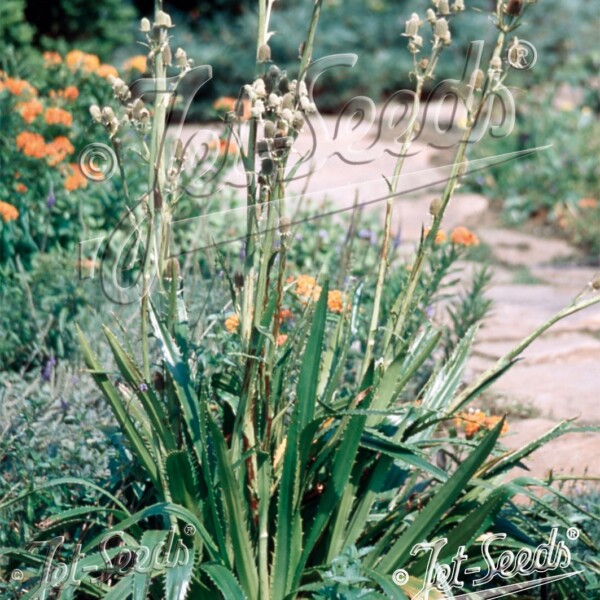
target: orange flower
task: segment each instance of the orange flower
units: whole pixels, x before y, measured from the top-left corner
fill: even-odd
[[[136,70],[142,73],[146,72],[147,66],[147,57],[144,55],[136,55],[127,60],[123,65],[123,69],[127,71]]]
[[[213,108],[218,111],[227,111],[227,112],[235,110],[237,100],[232,97],[219,97],[213,104]]]
[[[19,96],[29,96],[33,97],[37,94],[37,90],[30,84],[26,81],[20,79],[16,79],[8,77],[3,83],[2,87],[7,89],[12,95]]]
[[[100,77],[107,78],[111,75],[118,78],[118,73],[117,69],[113,66],[108,64],[101,64],[96,71],[96,75]]]
[[[584,209],[592,209],[597,207],[598,203],[596,199],[592,198],[583,198],[578,201],[578,204],[579,208]]]
[[[27,156],[35,158],[43,158],[46,154],[46,147],[44,139],[40,134],[24,131],[17,135],[16,140],[16,145],[19,150]]]
[[[495,416],[488,416],[482,411],[478,409],[460,413],[455,417],[454,421],[456,428],[463,428],[467,439],[473,438],[479,431],[492,429],[501,419],[501,417]],[[504,434],[508,432],[508,424],[505,422],[500,434]]]
[[[19,210],[11,204],[6,202],[0,201],[0,218],[6,223],[17,219],[19,215]]]
[[[100,61],[97,56],[83,52],[79,50],[73,50],[68,53],[65,58],[65,62],[71,70],[75,70],[80,69],[89,72],[94,72],[100,67]]]
[[[68,173],[65,179],[64,186],[67,191],[73,191],[87,186],[87,181],[80,168],[78,164],[68,164]]]
[[[234,314],[228,317],[225,321],[225,329],[230,333],[234,333],[238,329],[240,324],[240,320],[238,316]]]
[[[288,335],[286,334],[278,334],[276,341],[276,345],[279,346],[281,346],[285,344],[288,338]]]
[[[64,160],[68,155],[72,155],[75,150],[72,144],[68,138],[64,136],[58,136],[51,142],[46,145],[46,149],[48,164],[51,166],[55,166]]]
[[[322,288],[316,284],[316,280],[312,277],[307,275],[301,275],[296,279],[296,284],[295,293],[302,298],[307,299],[312,296],[313,300],[318,300]]]
[[[73,118],[71,113],[63,109],[55,107],[47,108],[44,115],[46,123],[50,125],[56,124],[60,125],[69,126],[72,124]]]
[[[459,226],[454,229],[451,234],[451,239],[452,243],[459,245],[467,246],[475,246],[480,244],[479,239],[476,234],[475,234],[465,227]]]
[[[15,187],[15,190],[19,193],[25,193],[28,191],[28,187],[25,184],[21,183],[17,183]]]
[[[73,102],[77,99],[79,95],[79,91],[77,87],[75,86],[68,86],[62,91],[61,95],[67,100],[71,102]]]
[[[330,311],[336,313],[342,313],[344,307],[342,291],[338,290],[333,290],[328,293],[327,306]]]
[[[437,230],[434,242],[437,246],[447,241],[447,234],[442,230]],[[426,237],[429,235],[430,229],[428,228],[424,230],[424,236]]]
[[[33,99],[26,102],[21,103],[16,106],[16,108],[20,113],[24,121],[29,124],[33,122],[37,116],[43,112],[43,106],[41,102],[37,99]]]
[[[43,56],[46,66],[55,66],[61,64],[62,59],[59,53],[54,51],[48,51],[44,52]]]

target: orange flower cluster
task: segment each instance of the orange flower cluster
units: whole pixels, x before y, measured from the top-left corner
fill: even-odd
[[[316,279],[308,275],[299,275],[296,281],[295,293],[303,299],[307,300],[312,297],[313,301],[317,301],[320,295],[322,287],[316,284]]]
[[[87,180],[80,169],[79,165],[75,164],[69,164],[68,166],[67,175],[65,179],[64,186],[67,191],[73,191],[87,186]]]
[[[118,77],[118,73],[117,69],[113,66],[108,64],[101,64],[96,71],[96,75],[100,77],[107,78],[111,75],[116,78]]]
[[[468,246],[466,247],[479,245],[480,241],[476,234],[475,234],[465,227],[463,226],[459,226],[454,229],[451,234],[451,242],[457,245]]]
[[[27,81],[10,77],[6,77],[3,72],[0,82],[0,91],[5,89],[14,96],[33,97],[37,96],[37,90]]]
[[[52,90],[49,94],[50,98],[59,98],[64,99],[70,102],[74,102],[78,98],[79,94],[79,89],[75,86],[68,86],[63,90],[57,90],[59,91]]]
[[[73,118],[71,113],[63,109],[56,107],[51,107],[46,109],[44,116],[46,123],[50,125],[54,125],[54,124],[67,126],[68,127],[72,125]]]
[[[55,51],[48,51],[44,52],[43,56],[46,66],[54,66],[62,64],[62,59],[59,53]]]
[[[6,223],[17,219],[19,215],[17,208],[11,204],[6,202],[0,201],[0,218]]]
[[[127,71],[134,70],[144,73],[147,69],[147,57],[144,55],[137,55],[128,59],[123,65],[123,69]]]
[[[95,55],[86,53],[80,50],[73,50],[66,54],[65,61],[66,65],[73,71],[80,69],[87,72],[96,72],[100,66],[100,59]]]
[[[288,338],[288,335],[286,334],[278,334],[276,341],[276,345],[279,346],[281,346],[285,344]]]
[[[488,416],[482,410],[477,409],[466,412],[460,413],[454,418],[455,427],[464,429],[466,439],[471,439],[478,433],[483,430],[489,430],[496,426],[501,419],[499,416]],[[501,431],[501,435],[507,433],[509,428],[505,421]]]
[[[579,200],[577,204],[578,204],[579,208],[584,209],[593,209],[597,207],[598,205],[598,201],[594,198],[583,198]]]
[[[15,186],[15,190],[19,193],[25,193],[28,191],[28,187],[25,184],[21,183],[17,183]]]
[[[46,144],[42,135],[33,132],[23,131],[17,135],[16,142],[17,148],[25,155],[36,159],[47,158],[49,166],[55,166],[64,160],[68,155],[72,155],[75,150],[72,144],[68,138],[64,136],[57,136],[53,141]]]
[[[72,155],[75,150],[72,144],[68,138],[64,136],[58,136],[51,142],[46,145],[46,153],[49,166],[55,166],[63,161],[68,155]]]
[[[16,146],[21,152],[27,156],[40,159],[46,157],[46,145],[43,136],[37,133],[23,131],[16,136]]]
[[[439,245],[446,242],[447,240],[447,236],[446,232],[442,230],[437,230],[434,242],[437,245]],[[430,230],[431,229],[427,228],[424,231],[424,237],[427,237],[429,234]]]
[[[33,99],[28,101],[17,104],[15,108],[21,115],[24,121],[28,124],[32,123],[38,115],[43,112],[43,106],[41,102],[37,99]]]
[[[340,290],[333,290],[328,293],[327,306],[330,311],[336,313],[342,313],[344,308],[343,295]]]
[[[228,317],[225,321],[225,328],[229,333],[233,333],[237,331],[240,325],[240,321],[239,317],[235,314]]]

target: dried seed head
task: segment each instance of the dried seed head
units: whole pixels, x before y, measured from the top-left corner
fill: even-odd
[[[99,106],[95,104],[94,104],[90,106],[89,111],[91,115],[93,120],[96,122],[100,122],[102,119],[102,115],[101,110]]]
[[[465,10],[464,0],[455,0],[451,8],[452,12],[460,12]]]
[[[490,61],[490,69],[494,71],[501,71],[502,69],[502,61],[500,57],[496,56],[494,56]]]
[[[282,101],[282,108],[285,109],[290,109],[290,110],[294,108],[294,96],[292,93],[288,92],[283,96]]]
[[[477,69],[474,74],[474,88],[476,91],[480,91],[482,89],[485,77],[484,73],[481,69]]]
[[[188,66],[188,61],[186,52],[181,48],[176,49],[175,58],[175,62],[178,67],[184,68]]]
[[[156,20],[154,24],[156,27],[169,28],[173,27],[170,15],[165,12],[161,10],[156,13]]]
[[[431,203],[430,205],[429,212],[433,217],[435,217],[439,214],[442,204],[441,199],[439,198],[434,198]]]
[[[429,8],[426,12],[426,18],[428,22],[432,25],[434,25],[437,19],[435,11],[433,9]]]
[[[274,137],[276,128],[274,123],[271,121],[265,121],[264,126],[264,137],[267,138],[272,138]]]
[[[450,9],[448,0],[439,0],[438,9],[439,13],[443,15],[447,15],[450,13]]]
[[[264,80],[261,78],[257,78],[254,82],[252,86],[254,93],[258,96],[264,97],[266,94],[266,88]]]
[[[148,18],[142,18],[140,22],[140,31],[145,33],[150,32],[151,28],[151,24]]]
[[[412,13],[410,19],[405,22],[405,31],[404,35],[410,37],[417,35],[420,27],[422,23],[417,13]]]
[[[522,0],[509,0],[505,8],[505,14],[512,16],[517,16],[521,14],[522,6]]]
[[[258,61],[262,63],[263,62],[267,62],[271,60],[271,50],[268,44],[263,44],[259,47],[258,52]]]
[[[598,277],[596,278],[590,282],[590,285],[593,290],[596,291],[600,290],[600,277]]]
[[[436,20],[434,28],[434,35],[442,39],[446,37],[449,32],[448,22],[445,18],[441,18]]]
[[[281,116],[282,120],[288,123],[288,124],[292,122],[293,118],[293,113],[291,109],[287,108],[286,108],[281,111]]]
[[[294,114],[292,122],[292,127],[298,131],[300,131],[304,125],[305,120],[303,115],[301,111],[296,111]]]
[[[264,104],[261,99],[257,100],[256,100],[251,110],[251,116],[258,119],[262,118],[263,112],[264,114],[265,108]]]
[[[274,108],[278,108],[280,105],[282,100],[279,96],[274,93],[270,93],[268,99],[268,103],[269,107]]]
[[[165,276],[170,279],[177,278],[175,279],[180,279],[181,275],[181,269],[180,264],[177,258],[170,258],[166,260],[165,271]]]
[[[422,70],[426,70],[429,64],[429,59],[425,57],[424,57],[419,61],[418,65]]]
[[[172,55],[170,47],[168,45],[163,48],[163,49],[161,53],[162,59],[164,64],[168,66],[172,65]]]

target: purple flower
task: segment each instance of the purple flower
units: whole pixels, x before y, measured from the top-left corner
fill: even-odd
[[[68,402],[63,399],[65,398],[61,398],[60,401],[60,406],[61,410],[65,411],[67,410],[69,406]]]
[[[138,386],[138,390],[143,393],[148,391],[148,386],[145,382],[141,382]]]
[[[375,244],[377,241],[377,236],[375,232],[369,229],[361,229],[358,233],[358,237],[361,239],[369,241],[371,244]]]
[[[432,305],[428,305],[425,310],[425,314],[427,318],[431,319],[434,315],[434,309]]]
[[[48,382],[52,379],[53,370],[57,363],[55,357],[51,356],[46,362],[42,369],[41,376],[43,382]]]
[[[50,208],[54,207],[56,203],[56,199],[54,194],[52,190],[51,190],[48,195],[46,202],[48,207]]]
[[[327,242],[329,239],[329,235],[328,231],[324,229],[320,229],[318,232],[318,236],[322,241]]]

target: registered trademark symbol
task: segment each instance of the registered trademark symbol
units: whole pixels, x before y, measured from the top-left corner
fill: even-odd
[[[402,569],[397,569],[392,575],[392,580],[396,585],[401,586],[407,583],[409,579],[409,575],[406,571]]]
[[[507,50],[507,54],[506,58],[509,65],[513,68],[519,70],[527,70],[532,68],[535,66],[537,59],[537,49],[528,41],[515,38]]]
[[[579,537],[580,533],[578,529],[573,527],[567,530],[567,537],[571,540],[575,540]]]
[[[184,531],[185,535],[189,536],[193,536],[196,532],[196,530],[194,526],[190,524],[189,524],[184,527]]]

